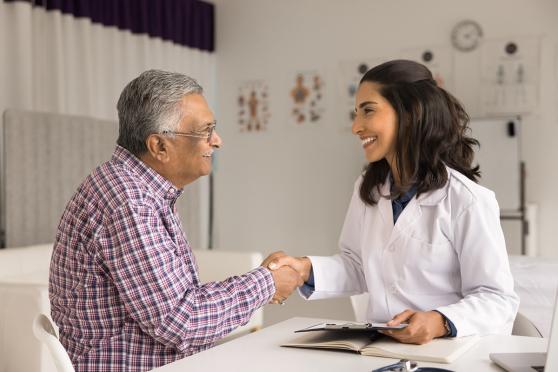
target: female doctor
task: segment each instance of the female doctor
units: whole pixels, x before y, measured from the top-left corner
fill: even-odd
[[[352,131],[358,137],[368,163],[362,175],[356,182],[340,238],[340,253],[333,256],[290,257],[281,252],[273,253],[263,264],[273,270],[287,264],[298,270],[305,282],[300,292],[309,300],[369,293],[367,319],[377,321],[389,321],[389,325],[408,323],[406,329],[384,332],[401,342],[422,344],[438,337],[451,337],[493,333],[510,334],[520,301],[514,290],[499,215],[499,209],[494,193],[476,183],[480,174],[478,166],[473,167],[474,146],[479,143],[467,135],[468,116],[459,102],[435,82],[430,71],[421,64],[404,60],[395,60],[376,66],[363,76],[356,95],[355,114]],[[284,298],[275,298],[274,302],[283,302]]]

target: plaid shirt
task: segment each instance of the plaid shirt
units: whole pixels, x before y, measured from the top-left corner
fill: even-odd
[[[52,318],[59,327],[61,341],[68,353],[77,371],[142,371],[154,368],[209,348],[218,340],[240,325],[247,323],[252,313],[271,299],[275,289],[272,277],[267,269],[260,267],[240,276],[234,276],[222,282],[200,284],[195,259],[182,230],[174,206],[182,190],[177,190],[171,183],[123,148],[117,147],[111,160],[100,166],[84,181],[68,204],[59,225],[50,268],[49,290]]]

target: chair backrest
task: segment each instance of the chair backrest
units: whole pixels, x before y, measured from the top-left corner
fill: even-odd
[[[259,266],[263,259],[262,253],[256,252],[226,251],[222,250],[194,250],[194,255],[199,267],[200,280],[203,282],[220,281],[234,275],[241,275]]]
[[[368,292],[360,294],[351,296],[350,298],[356,322],[367,322],[367,312],[369,300],[369,296]]]
[[[43,314],[38,314],[34,320],[33,325],[33,330],[35,337],[46,345],[54,361],[58,372],[75,372],[73,365],[66,351],[59,340],[53,325],[49,318]]]
[[[541,333],[533,323],[524,315],[520,312],[518,312],[514,322],[512,331],[512,335],[522,336],[537,337],[543,337]]]

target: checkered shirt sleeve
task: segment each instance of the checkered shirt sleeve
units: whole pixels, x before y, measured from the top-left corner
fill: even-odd
[[[196,285],[194,260],[189,249],[185,249],[173,241],[155,210],[147,206],[128,204],[115,211],[107,228],[107,234],[113,238],[104,253],[104,258],[128,313],[139,324],[143,331],[161,343],[187,353],[212,344],[240,325],[247,323],[253,311],[268,302],[274,291],[274,285],[264,268],[258,268],[244,275],[230,278],[225,281]]]

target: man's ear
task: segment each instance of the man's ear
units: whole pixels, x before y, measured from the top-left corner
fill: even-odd
[[[165,163],[169,161],[169,155],[168,148],[169,144],[165,138],[159,134],[150,134],[146,140],[147,151],[152,158],[160,162]]]

